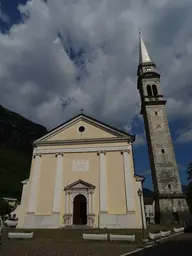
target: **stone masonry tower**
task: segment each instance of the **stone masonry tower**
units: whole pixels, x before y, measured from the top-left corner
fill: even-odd
[[[160,74],[157,72],[155,63],[151,61],[140,33],[140,49],[139,64],[137,73],[138,79],[137,87],[139,91],[141,99],[141,113],[144,119],[145,129],[151,168],[155,195],[155,215],[156,223],[174,222],[174,216],[178,214],[181,222],[185,221],[189,216],[189,210],[182,190],[178,171],[174,151],[172,140],[166,115],[166,108],[165,110],[166,101],[163,97],[160,85]],[[176,211],[176,214],[172,213]]]

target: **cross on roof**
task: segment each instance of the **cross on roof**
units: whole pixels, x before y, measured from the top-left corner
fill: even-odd
[[[83,107],[80,111],[82,115],[84,111],[84,110]]]

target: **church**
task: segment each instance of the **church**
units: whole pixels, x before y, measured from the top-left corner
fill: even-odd
[[[80,114],[49,132],[48,134],[34,142],[34,148],[30,175],[29,180],[23,181],[23,191],[22,195],[18,228],[53,228],[68,227],[74,225],[86,225],[93,228],[142,228],[141,206],[144,213],[143,198],[141,201],[138,195],[138,189],[142,190],[142,183],[144,178],[135,174],[134,167],[132,145],[136,137],[94,119],[84,114]]]
[[[19,214],[18,228],[62,228],[76,226],[86,226],[92,228],[110,228],[114,229],[123,228],[135,229],[146,228],[142,188],[144,178],[136,174],[134,165],[133,144],[135,140],[134,136],[110,126],[84,114],[79,114],[51,131],[46,135],[34,142],[33,154],[29,179],[22,182],[23,188]],[[138,79],[137,87],[141,98],[141,112],[144,120],[146,137],[155,195],[155,211],[156,223],[173,222],[173,207],[179,213],[180,217],[184,222],[189,213],[185,197],[182,192],[180,180],[176,162],[174,150],[165,108],[166,103],[160,85],[160,75],[156,69],[156,65],[150,58],[142,38],[140,34],[140,53],[137,73]]]

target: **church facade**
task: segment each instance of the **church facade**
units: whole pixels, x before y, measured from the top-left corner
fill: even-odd
[[[83,114],[82,113],[49,132],[48,134],[34,142],[34,147],[30,175],[28,180],[23,181],[23,189],[21,201],[18,228],[54,228],[67,227],[75,225],[86,225],[93,228],[141,228],[143,224],[146,228],[146,223],[144,215],[143,197],[138,197],[138,190],[142,190],[142,183],[144,178],[135,174],[133,156],[132,145],[135,139],[134,136],[109,126]]]

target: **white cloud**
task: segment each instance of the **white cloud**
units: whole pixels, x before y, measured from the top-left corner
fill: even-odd
[[[22,24],[13,25],[8,35],[0,34],[0,87],[1,91],[0,98],[1,104],[49,127],[59,124],[76,114],[83,107],[86,113],[118,127],[129,126],[132,120],[138,112],[137,105],[139,101],[139,95],[136,85],[136,73],[138,61],[138,26],[142,30],[151,58],[156,62],[158,69],[162,74],[162,89],[169,100],[167,106],[169,117],[176,119],[183,117],[187,119],[192,116],[192,91],[191,87],[192,37],[191,25],[192,19],[190,11],[192,7],[191,0],[183,0],[181,4],[174,0],[165,0],[161,1],[155,0],[121,1],[111,0],[79,0],[75,1],[65,0],[49,0],[47,4],[38,0],[31,0],[24,6],[20,6],[20,11],[24,14]],[[64,50],[62,44],[68,52],[74,51],[71,55],[81,56],[82,62],[80,69]],[[76,98],[62,110],[60,99]],[[56,38],[59,31],[62,36],[61,42]],[[81,75],[81,81],[76,80],[77,75]],[[136,143],[142,142],[142,137],[139,137]]]
[[[139,146],[146,144],[146,140],[144,135],[142,134],[138,134],[137,136],[136,134],[136,139],[134,143],[134,144],[136,147]]]
[[[187,129],[186,129],[179,131],[179,134],[176,140],[176,143],[191,143],[192,141],[192,126],[191,126]]]

